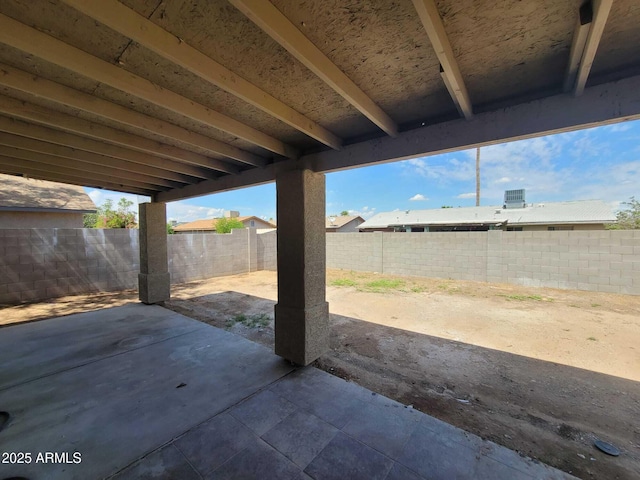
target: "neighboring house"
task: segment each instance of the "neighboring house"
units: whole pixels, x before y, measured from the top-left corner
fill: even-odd
[[[331,216],[326,218],[326,233],[340,233],[359,232],[358,228],[364,221],[363,217],[357,216],[348,216],[343,215],[339,216]]]
[[[376,215],[359,226],[362,232],[378,231],[429,232],[462,231],[481,231],[494,230],[517,231],[576,230],[603,230],[607,224],[615,223],[616,217],[608,204],[599,200],[587,200],[583,201],[553,202],[523,204],[517,207],[497,206],[489,206],[384,212]]]
[[[215,225],[218,219],[212,218],[214,219],[203,219],[181,224],[174,227],[174,233],[215,233],[216,231]],[[270,222],[255,216],[239,216],[237,211],[233,211],[229,212],[225,212],[225,218],[235,218],[241,222],[242,222],[245,228],[267,229],[271,230],[276,228],[276,225]]]
[[[97,210],[95,204],[85,192],[83,187],[54,182],[31,179],[17,176],[0,174],[0,229],[38,228],[83,228],[83,215],[87,213],[93,213]]]

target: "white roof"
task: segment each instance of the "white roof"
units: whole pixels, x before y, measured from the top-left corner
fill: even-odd
[[[501,205],[497,206],[488,206],[383,212],[376,215],[359,226],[360,229],[375,228],[384,228],[392,226],[415,225],[452,225],[475,224],[496,224],[508,221],[508,225],[596,223],[610,223],[615,221],[616,217],[608,204],[600,200],[585,200],[584,201],[550,202],[529,204],[524,208],[503,209]]]

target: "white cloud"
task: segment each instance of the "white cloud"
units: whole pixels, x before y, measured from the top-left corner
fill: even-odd
[[[428,198],[421,194],[417,194],[415,195],[408,200],[410,201],[428,201]]]
[[[219,208],[200,206],[190,204],[183,201],[178,201],[167,204],[167,218],[169,221],[174,220],[178,222],[189,222],[201,219],[206,219],[219,217],[223,216],[225,209]]]
[[[457,195],[457,198],[463,199],[474,198],[476,197],[476,193],[474,192],[470,192],[468,193],[464,193]]]
[[[111,200],[115,207],[122,197],[129,201],[133,202],[134,206],[140,203],[150,202],[150,198],[146,196],[136,195],[109,191],[97,189],[86,189],[85,191],[94,202],[98,206],[102,205],[106,200]],[[137,211],[137,206],[133,210]]]
[[[511,178],[507,177],[502,177],[495,181],[495,183],[499,184],[508,183],[512,181]]]
[[[375,207],[371,208],[367,206],[363,206],[360,210],[348,210],[349,215],[354,216],[360,216],[366,220],[372,217],[376,214],[376,209]]]

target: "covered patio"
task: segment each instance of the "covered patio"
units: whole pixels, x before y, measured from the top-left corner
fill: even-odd
[[[66,0],[25,2],[9,0],[0,3],[0,172],[148,196],[151,201],[140,205],[140,301],[146,304],[0,329],[1,372],[0,409],[7,412],[0,438],[2,451],[78,451],[83,463],[12,465],[4,476],[78,478],[127,477],[230,478],[266,475],[271,478],[359,478],[555,478],[562,475],[361,389],[305,367],[328,349],[328,306],[325,293],[325,173],[640,118],[640,9],[634,0],[505,2],[437,0],[371,1],[355,7],[339,1],[317,2],[242,0],[197,2],[188,0]],[[277,185],[278,301],[275,310],[275,353],[154,306],[170,299],[171,281],[167,266],[166,203],[270,182]]]
[[[277,357],[265,347],[157,306],[129,305],[4,328],[0,337],[0,403],[4,412],[0,443],[3,451],[31,453],[31,463],[1,465],[2,478],[55,479],[112,478],[119,479],[169,478],[372,479],[562,479],[573,477],[440,421],[394,401],[311,367],[297,368]],[[36,461],[47,452],[57,453],[57,460]]]

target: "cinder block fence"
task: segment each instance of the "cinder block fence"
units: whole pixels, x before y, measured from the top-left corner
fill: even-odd
[[[394,274],[494,282],[640,295],[640,231],[582,231],[514,232],[491,231],[485,232],[418,233],[367,233],[327,234],[327,267]],[[0,304],[13,304],[73,294],[136,288],[139,268],[138,230],[60,229],[0,229]],[[276,231],[258,234],[252,229],[241,229],[227,235],[206,234],[172,235],[168,237],[168,259],[172,282],[179,283],[225,275],[276,269]]]
[[[0,304],[11,304],[40,300],[72,294],[119,290],[137,288],[139,268],[138,230],[113,229],[0,229]],[[243,273],[260,269],[275,269],[276,231],[258,235],[254,229],[238,229],[227,235],[205,234],[169,235],[168,240],[168,259],[172,282],[179,283],[219,276]]]
[[[640,295],[640,230],[630,231],[604,231],[460,232],[339,234],[327,235],[327,264],[329,268],[336,268],[392,274],[509,283],[513,284]]]

